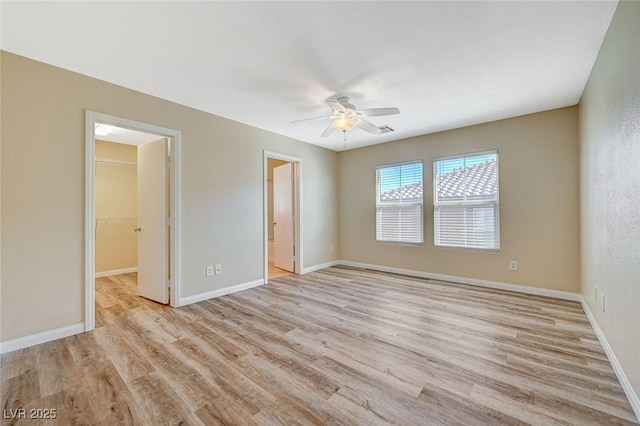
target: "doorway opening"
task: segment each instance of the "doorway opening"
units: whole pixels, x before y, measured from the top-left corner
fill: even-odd
[[[113,317],[120,315],[131,306],[135,306],[138,295],[137,277],[138,267],[137,204],[137,146],[131,142],[142,139],[151,141],[159,138],[156,136],[97,124],[96,130],[94,179],[95,219],[94,233],[95,239],[95,325],[98,328],[110,322]]]
[[[109,276],[113,283],[127,282],[128,291],[161,304],[169,304],[174,307],[180,304],[179,224],[180,176],[179,170],[180,132],[108,115],[86,111],[85,228],[85,332],[95,328],[96,303],[110,297],[110,292],[96,294],[96,278],[105,281]]]
[[[264,236],[264,250],[265,256],[264,281],[295,273],[300,275],[302,266],[301,223],[301,159],[284,154],[264,151],[264,211],[265,215]]]

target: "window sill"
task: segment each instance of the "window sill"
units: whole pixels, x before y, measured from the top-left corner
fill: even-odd
[[[468,247],[450,246],[446,246],[434,245],[433,247],[436,249],[456,250],[467,251],[477,252],[490,253],[500,253],[500,248],[492,249],[474,248]]]
[[[402,242],[388,241],[384,241],[376,240],[376,243],[380,244],[389,245],[403,246],[414,247],[424,247],[424,243],[414,243]]]

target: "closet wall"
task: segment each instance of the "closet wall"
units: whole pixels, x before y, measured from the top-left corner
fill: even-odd
[[[137,153],[137,148],[133,146],[101,141],[96,141],[95,207],[96,217],[96,257],[95,261],[96,273],[123,272],[137,267],[137,233],[133,230],[137,225],[137,171],[136,167]]]

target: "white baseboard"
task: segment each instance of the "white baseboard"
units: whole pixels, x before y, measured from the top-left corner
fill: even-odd
[[[562,291],[507,283],[441,274],[399,268],[348,261],[339,261],[337,264],[354,267],[394,273],[422,278],[434,279],[444,281],[448,281],[465,284],[503,290],[517,292],[534,295],[551,297],[555,298],[581,302],[581,296],[576,293]]]
[[[10,340],[0,343],[0,353],[3,354],[39,344],[44,343],[82,333],[84,332],[84,323],[80,323],[71,325],[30,335]]]
[[[595,319],[588,305],[581,295],[581,301],[582,307],[594,331],[604,350],[621,385],[637,418],[640,422],[640,400],[623,370],[621,365],[617,359],[614,352],[601,329]]]
[[[128,268],[112,270],[97,272],[95,274],[95,278],[99,278],[118,275],[136,272],[138,272],[138,267],[130,267],[132,268]]]
[[[302,275],[313,272],[318,270],[323,269],[341,264],[345,264],[344,263],[343,261],[336,260],[334,261],[329,262],[322,264],[316,265],[302,269],[301,273]]]
[[[184,306],[206,300],[226,295],[240,291],[256,287],[264,284],[264,279],[261,278],[253,281],[219,289],[206,292],[191,296],[180,298],[180,306]]]

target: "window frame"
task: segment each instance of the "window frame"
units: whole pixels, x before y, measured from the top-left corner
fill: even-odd
[[[424,223],[425,209],[424,211],[425,177],[424,162],[422,159],[406,161],[377,165],[374,167],[375,173],[375,239],[376,243],[391,245],[398,245],[414,247],[423,247],[425,244],[425,230]],[[380,175],[379,170],[389,168],[398,167],[415,164],[420,164],[422,169],[422,182],[423,194],[420,202],[402,203],[389,203],[382,205],[378,202],[381,194],[379,191],[380,185]],[[382,240],[378,238],[378,232],[379,226],[378,221],[379,213],[379,209],[386,207],[398,208],[412,207],[416,205],[420,205],[420,230],[421,242],[414,242],[390,240]]]
[[[471,251],[490,252],[499,253],[501,248],[500,225],[500,181],[499,160],[500,156],[497,149],[465,153],[447,156],[435,157],[432,160],[432,164],[433,180],[432,184],[433,188],[433,240],[434,248],[441,249],[449,249]],[[496,155],[496,199],[488,201],[484,200],[458,201],[438,201],[437,184],[437,170],[436,163],[442,161],[479,156],[484,155]],[[443,206],[472,207],[489,206],[490,204],[494,209],[494,219],[495,223],[494,232],[496,246],[491,248],[473,247],[469,247],[457,245],[446,245],[437,243],[437,237],[438,231],[436,225],[436,213],[438,208]]]

